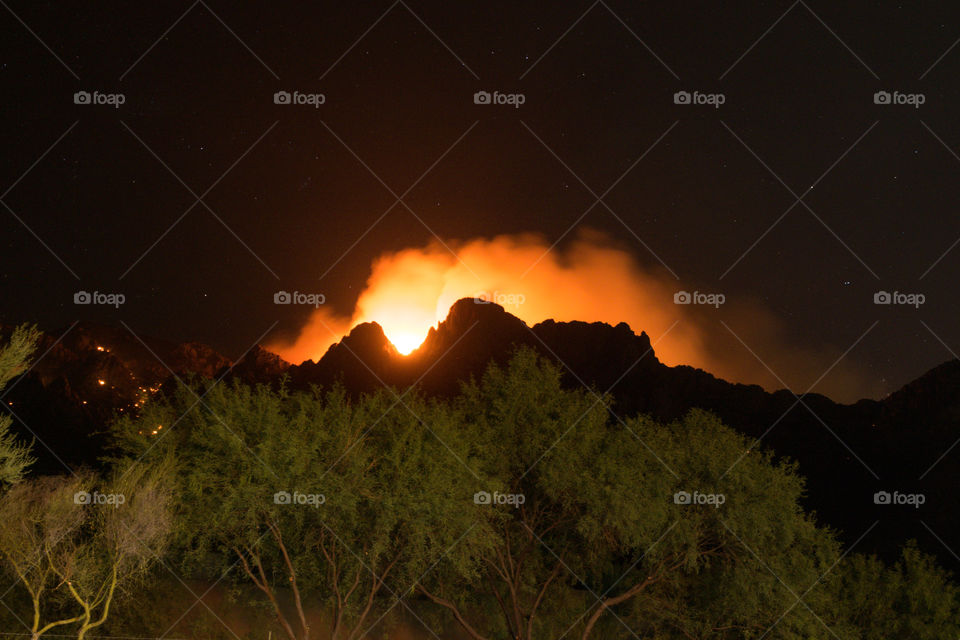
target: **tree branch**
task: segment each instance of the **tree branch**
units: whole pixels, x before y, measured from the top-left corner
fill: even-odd
[[[435,603],[444,607],[451,611],[457,620],[467,633],[475,640],[489,640],[478,632],[468,623],[455,604],[448,600],[439,597],[431,593],[421,585],[418,585],[418,589],[425,595]]]

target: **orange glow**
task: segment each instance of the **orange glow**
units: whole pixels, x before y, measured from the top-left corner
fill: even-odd
[[[370,276],[350,316],[338,315],[321,306],[293,340],[276,340],[264,346],[292,363],[321,359],[328,348],[361,322],[377,322],[400,353],[408,354],[415,350],[459,298],[480,297],[496,302],[531,326],[544,320],[600,322],[616,325],[625,321],[635,333],[646,332],[654,346],[656,358],[668,365],[691,365],[731,381],[759,384],[769,389],[783,388],[780,378],[796,389],[808,389],[836,359],[835,349],[822,345],[801,347],[785,338],[782,325],[769,310],[750,300],[730,299],[720,307],[674,303],[674,294],[681,290],[696,291],[696,284],[679,281],[662,267],[643,267],[632,254],[597,233],[586,232],[559,248],[537,235],[500,236],[460,242],[450,241],[385,253],[373,261]],[[853,363],[840,362],[816,390],[850,400],[876,393]],[[755,354],[781,376],[776,379]]]
[[[449,277],[451,256],[432,255],[419,250],[409,250],[383,256],[373,264],[373,274],[368,282],[368,286],[358,299],[356,312],[352,324],[374,321],[381,325],[386,336],[401,354],[407,355],[418,347],[424,340],[430,328],[445,317],[447,309],[442,309],[440,300],[445,279]]]
[[[563,251],[553,249],[544,239],[534,235],[506,236],[447,244],[456,255],[439,243],[383,254],[373,262],[370,276],[351,317],[337,316],[322,308],[314,314],[295,341],[270,343],[266,347],[292,362],[319,358],[352,327],[363,322],[377,322],[400,353],[409,354],[421,344],[430,329],[445,318],[452,303],[463,297],[480,297],[495,302],[530,325],[551,318],[560,321],[599,321],[614,324],[625,321],[638,331],[645,330],[654,339],[667,332],[681,314],[671,300],[677,286],[669,276],[642,270],[630,254],[608,245],[603,237],[591,234],[582,236]],[[701,339],[691,326],[675,326],[657,348],[658,357],[670,363],[696,363]]]

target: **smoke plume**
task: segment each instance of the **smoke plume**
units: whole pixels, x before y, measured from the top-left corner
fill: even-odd
[[[635,332],[646,331],[654,345],[655,354],[664,364],[697,366],[729,381],[758,384],[771,391],[787,386],[798,393],[807,391],[841,354],[843,348],[803,347],[788,340],[783,324],[759,303],[726,295],[720,304],[677,304],[674,297],[683,290],[692,296],[696,287],[679,281],[664,270],[643,267],[632,255],[600,234],[585,232],[560,250],[536,235],[518,235],[431,244],[383,254],[373,262],[369,278],[350,316],[341,316],[322,308],[316,311],[293,341],[278,340],[266,347],[292,362],[316,359],[358,323],[376,321],[401,353],[409,353],[421,343],[430,328],[445,318],[449,307],[459,298],[480,296],[496,302],[531,326],[543,320],[628,323]],[[844,402],[875,393],[848,360],[842,360],[813,389]],[[705,295],[723,293],[715,290],[698,293],[702,303]]]

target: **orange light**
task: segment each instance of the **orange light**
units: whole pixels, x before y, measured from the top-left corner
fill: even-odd
[[[603,322],[615,326],[624,321],[636,332],[645,331],[654,345],[657,359],[668,366],[687,364],[737,382],[768,384],[769,372],[733,343],[734,353],[710,346],[718,336],[729,341],[729,331],[717,330],[713,311],[677,303],[677,295],[692,284],[679,282],[669,270],[641,262],[628,250],[596,233],[584,232],[577,238],[565,240],[561,246],[536,235],[517,235],[459,241],[437,241],[426,246],[385,253],[372,262],[370,275],[351,312],[341,315],[323,305],[314,312],[297,337],[269,341],[265,347],[292,363],[321,359],[328,349],[359,323],[376,322],[399,353],[408,354],[420,346],[432,327],[445,319],[452,304],[464,297],[497,304],[530,326],[545,320]],[[777,318],[757,302],[745,300],[724,306],[725,318],[748,322],[762,348],[795,362],[798,373],[807,370],[820,352],[797,352],[783,340]]]
[[[101,379],[98,379],[98,384],[102,386],[105,385],[105,380]]]
[[[549,318],[561,321],[578,320],[616,324],[625,320],[635,329],[657,336],[670,333],[657,347],[657,356],[666,363],[703,364],[703,357],[697,357],[700,336],[689,322],[673,328],[683,309],[673,303],[677,282],[642,268],[628,252],[609,246],[603,238],[586,235],[560,250],[537,236],[519,235],[431,245],[384,254],[372,262],[370,276],[351,316],[338,316],[324,307],[315,312],[296,340],[270,344],[266,347],[292,362],[321,358],[327,349],[360,322],[377,322],[400,353],[408,354],[422,343],[431,328],[446,317],[451,305],[460,298],[475,298],[500,304],[505,310],[531,325]]]

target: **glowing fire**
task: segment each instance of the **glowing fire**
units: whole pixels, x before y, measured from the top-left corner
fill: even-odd
[[[426,335],[426,331],[413,329],[397,328],[397,325],[404,326],[424,326],[422,322],[416,323],[409,321],[409,319],[405,319],[394,323],[385,333],[390,341],[401,355],[408,355],[421,345]],[[419,314],[408,314],[411,315],[421,315]]]
[[[446,309],[440,309],[439,295],[443,277],[450,267],[441,256],[423,256],[414,250],[394,255],[381,257],[373,266],[373,274],[368,282],[368,287],[358,299],[356,312],[348,325],[352,326],[361,322],[377,322],[383,329],[386,336],[399,352],[405,355],[416,349],[424,340],[430,328],[445,317]],[[369,286],[377,281],[382,282],[380,286]]]
[[[793,346],[784,338],[781,324],[768,310],[748,301],[731,300],[719,308],[674,304],[674,293],[687,287],[663,269],[643,268],[629,252],[611,245],[602,235],[586,233],[559,250],[539,236],[523,235],[432,244],[383,254],[373,262],[370,276],[351,316],[338,315],[321,306],[294,340],[277,340],[265,347],[293,363],[319,358],[358,323],[377,322],[400,353],[409,354],[421,344],[432,327],[445,318],[451,305],[460,298],[482,296],[499,304],[531,326],[544,320],[626,323],[636,332],[645,331],[654,343],[656,356],[667,365],[685,364],[704,369],[729,380],[778,388],[782,385],[726,327],[733,327],[739,336],[792,386],[807,389],[837,357],[831,348]],[[848,363],[840,363],[816,390],[849,398],[876,395],[876,389],[866,387],[865,378]]]
[[[430,329],[445,318],[452,303],[463,297],[480,297],[500,304],[530,325],[551,318],[560,321],[600,321],[615,324],[623,321],[654,336],[671,331],[656,353],[669,361],[690,362],[700,343],[693,327],[671,327],[679,316],[671,297],[677,286],[660,275],[642,270],[627,252],[606,245],[603,239],[595,235],[582,237],[561,253],[537,236],[525,235],[481,239],[444,246],[438,243],[382,255],[372,264],[372,273],[351,317],[336,316],[321,307],[294,342],[279,342],[266,346],[292,362],[318,358],[356,324],[376,321],[399,353],[408,354],[420,346]]]

